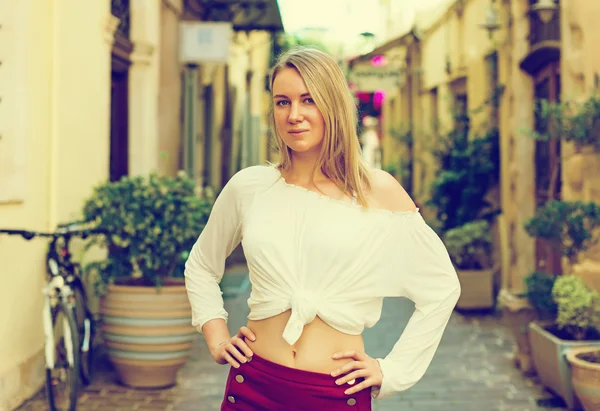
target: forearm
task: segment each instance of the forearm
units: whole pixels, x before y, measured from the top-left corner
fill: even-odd
[[[212,353],[214,349],[224,342],[228,342],[231,337],[228,330],[227,326],[226,321],[220,318],[216,318],[205,323],[202,328],[202,332],[205,338],[209,351]]]

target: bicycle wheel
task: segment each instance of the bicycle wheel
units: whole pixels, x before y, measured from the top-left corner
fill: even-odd
[[[46,391],[50,411],[76,411],[79,386],[80,362],[79,335],[73,311],[69,305],[60,302],[51,311],[53,342],[47,340],[46,352],[54,352],[54,364],[46,364]]]
[[[87,307],[87,298],[81,282],[72,284],[75,298],[75,305],[74,309],[75,317],[79,334],[79,342],[78,347],[80,351],[80,370],[81,382],[85,385],[89,385],[92,379],[94,368],[94,348],[93,343],[95,331],[95,325],[93,316]]]

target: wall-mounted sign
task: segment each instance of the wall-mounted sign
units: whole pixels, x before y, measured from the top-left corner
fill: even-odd
[[[180,61],[185,64],[218,63],[227,63],[229,58],[229,52],[230,42],[233,31],[231,22],[182,22],[180,25],[181,34],[180,55]]]
[[[405,71],[401,68],[388,65],[376,66],[370,64],[368,65],[357,65],[350,70],[349,77],[349,81],[354,84],[357,90],[367,92],[373,92],[377,90],[388,90],[400,87],[402,87],[405,77]]]

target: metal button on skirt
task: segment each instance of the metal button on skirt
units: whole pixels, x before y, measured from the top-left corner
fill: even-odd
[[[348,395],[343,392],[351,386],[347,384],[340,386],[335,384],[336,378],[326,374],[305,371],[287,367],[271,362],[259,357],[255,354],[250,361],[242,365],[237,369],[231,367],[227,382],[221,411],[368,411],[372,411],[371,402],[370,387],[352,395]],[[357,379],[355,384],[361,383],[362,379]]]

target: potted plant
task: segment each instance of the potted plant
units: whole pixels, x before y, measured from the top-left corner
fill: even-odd
[[[563,398],[569,409],[581,409],[580,399],[590,399],[586,387],[591,381],[581,380],[582,372],[573,375],[565,356],[574,349],[571,355],[571,360],[578,356],[579,348],[594,346],[600,348],[600,332],[597,327],[600,317],[600,294],[590,288],[578,277],[571,275],[564,275],[557,278],[552,290],[552,298],[556,302],[557,312],[555,320],[543,327],[532,322],[532,345],[534,349],[534,358],[540,379],[544,385]],[[588,410],[593,410],[598,408],[584,408]],[[580,397],[579,393],[585,394]]]
[[[181,254],[191,248],[206,223],[211,207],[211,200],[198,195],[194,181],[182,172],[173,177],[153,175],[146,176],[124,177],[120,181],[104,183],[96,187],[84,205],[83,216],[88,221],[92,221],[107,234],[93,238],[88,246],[99,245],[108,251],[106,258],[87,266],[96,269],[103,287],[100,308],[104,341],[120,382],[131,387],[162,387],[175,385],[177,371],[186,361],[192,343],[197,333],[191,325],[191,310],[181,275],[173,271],[181,271]]]
[[[510,329],[515,340],[515,350],[513,356],[514,365],[526,375],[531,375],[535,373],[529,336],[529,324],[533,321],[541,319],[546,320],[555,318],[557,309],[552,297],[552,290],[556,277],[542,272],[534,272],[525,278],[525,292],[518,294],[511,293],[503,289],[498,296],[499,303],[503,308],[503,320]]]
[[[569,298],[577,298],[578,293],[585,293],[586,284],[575,275],[557,277],[552,289],[552,300],[556,305],[556,316],[529,323],[531,349],[534,364],[542,383],[563,398],[570,408],[578,406],[577,400],[573,392],[570,371],[565,356],[566,351],[572,347],[583,345],[600,345],[600,341],[593,334],[583,335],[575,333],[561,318],[566,318],[564,313],[568,311]],[[597,241],[595,233],[600,226],[600,206],[594,203],[574,202],[551,200],[544,204],[525,225],[525,229],[530,236],[544,239],[554,246],[568,261],[571,266],[576,263],[579,254]]]
[[[500,212],[492,195],[492,190],[498,185],[499,177],[499,134],[497,129],[493,128],[480,136],[469,137],[467,131],[461,130],[453,130],[445,136],[441,137],[433,152],[441,170],[431,184],[431,198],[427,201],[426,205],[435,209],[442,233],[469,222],[477,220],[487,220],[490,224]]]
[[[468,118],[462,118],[456,128],[440,138],[433,152],[441,169],[431,185],[431,197],[426,204],[434,209],[438,220],[439,234],[443,238],[457,269],[462,289],[457,309],[489,309],[495,305],[495,268],[491,257],[493,249],[492,244],[493,220],[499,212],[491,190],[497,186],[499,175],[498,131],[494,127],[480,136],[469,136]]]
[[[461,284],[461,295],[457,304],[458,309],[488,309],[494,306],[494,271],[491,267],[490,255],[492,246],[492,241],[489,223],[485,220],[476,220],[446,231],[444,235],[444,241],[450,256],[456,266],[459,280]]]
[[[525,223],[524,229],[530,236],[543,239],[553,244],[562,255],[567,258],[571,265],[575,264],[580,254],[598,241],[600,232],[596,229],[600,228],[600,205],[593,202],[550,200],[537,210],[536,215]]]
[[[571,101],[553,102],[543,99],[539,101],[537,110],[538,119],[546,126],[541,129],[544,131],[532,131],[531,134],[535,139],[541,140],[560,139],[560,140],[574,143],[578,152],[587,147],[596,152],[600,151],[600,97],[592,93],[586,100],[579,102]]]

